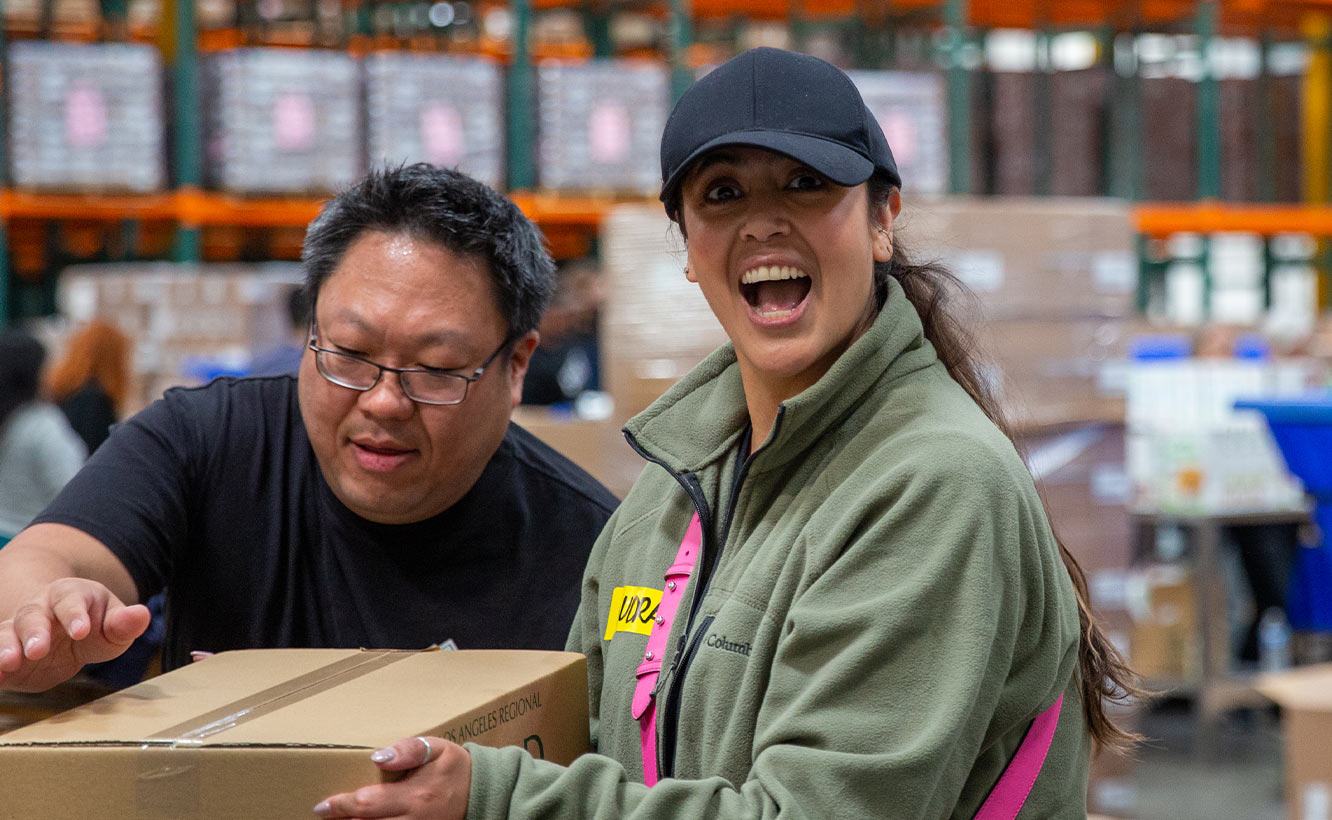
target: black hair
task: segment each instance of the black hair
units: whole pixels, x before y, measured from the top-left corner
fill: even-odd
[[[367,232],[403,233],[437,243],[456,253],[472,255],[485,263],[492,278],[494,294],[512,339],[535,329],[555,290],[554,263],[543,244],[541,234],[513,202],[482,183],[458,171],[419,163],[372,170],[366,177],[328,202],[307,229],[302,252],[305,303],[312,316],[320,289],[339,264],[351,244]]]
[[[290,325],[294,330],[303,330],[309,325],[309,301],[303,287],[293,287],[287,294],[286,307]]]
[[[46,351],[38,339],[25,332],[14,328],[0,332],[0,430],[15,411],[38,397],[41,370],[46,358]]]

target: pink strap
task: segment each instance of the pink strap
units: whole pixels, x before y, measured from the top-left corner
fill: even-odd
[[[636,671],[637,680],[631,706],[633,718],[640,722],[640,738],[645,782],[650,786],[658,781],[655,706],[655,691],[661,668],[672,623],[701,547],[701,522],[696,513],[691,520],[674,561],[665,574],[665,585],[646,647],[643,661]]]
[[[1034,719],[1019,748],[988,797],[975,816],[976,820],[1013,820],[1021,810],[1042,768],[1052,742],[1059,719],[1064,696],[1062,694],[1053,704]]]
[[[652,786],[658,781],[655,691],[662,666],[670,629],[701,547],[701,522],[696,513],[689,524],[674,561],[665,574],[665,585],[642,661],[636,671],[636,684],[631,706],[632,717],[640,723],[640,741],[645,784]],[[1018,750],[975,817],[976,820],[1014,820],[1023,806],[1042,768],[1058,724],[1064,698],[1062,694],[1053,704],[1034,719]]]

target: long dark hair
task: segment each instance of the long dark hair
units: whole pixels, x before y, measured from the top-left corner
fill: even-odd
[[[886,302],[890,278],[897,280],[921,319],[925,337],[930,341],[938,357],[952,377],[1018,450],[1022,450],[992,391],[989,382],[985,379],[975,338],[958,315],[954,302],[975,296],[949,269],[935,262],[913,263],[906,249],[894,238],[891,260],[874,266],[876,313]],[[1141,740],[1140,736],[1115,724],[1106,710],[1106,701],[1125,701],[1147,695],[1139,678],[1103,632],[1090,606],[1085,573],[1055,532],[1060,555],[1074,587],[1079,611],[1080,635],[1078,654],[1081,697],[1089,732],[1098,746],[1123,749]],[[887,179],[876,174],[867,183],[871,218],[887,205],[895,189]],[[680,187],[664,202],[668,215],[685,236]]]
[[[1021,447],[983,374],[975,338],[958,316],[953,303],[958,298],[973,298],[970,290],[949,270],[936,262],[914,263],[901,243],[894,240],[891,260],[874,266],[875,292],[878,308],[886,301],[889,278],[897,280],[919,315],[926,335],[950,375],[1020,451]],[[1078,653],[1082,703],[1089,730],[1097,745],[1123,749],[1142,739],[1117,725],[1106,712],[1106,701],[1124,701],[1146,695],[1140,680],[1102,630],[1090,606],[1087,582],[1084,571],[1055,531],[1055,541],[1076,593],[1081,631]],[[876,175],[868,184],[871,213],[881,212],[894,191],[890,182]],[[1044,508],[1047,519],[1052,521],[1048,507]]]
[[[2,430],[12,414],[22,406],[35,400],[38,396],[41,369],[46,357],[45,349],[37,339],[22,330],[10,329],[0,333],[0,430]]]

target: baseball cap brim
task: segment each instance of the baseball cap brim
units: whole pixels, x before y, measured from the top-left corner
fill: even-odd
[[[875,166],[873,162],[858,152],[840,143],[821,137],[807,134],[767,130],[749,130],[728,133],[708,141],[689,154],[662,187],[661,200],[666,201],[681,183],[696,160],[716,149],[729,146],[749,146],[767,149],[787,156],[808,166],[838,185],[853,186],[866,181],[873,173]]]

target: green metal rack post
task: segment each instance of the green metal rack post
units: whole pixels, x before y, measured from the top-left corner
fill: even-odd
[[[192,0],[172,0],[170,12],[173,25],[172,55],[174,86],[173,94],[175,131],[174,143],[175,184],[180,188],[201,189],[203,179],[203,149],[195,4]],[[198,262],[202,256],[202,234],[198,225],[177,225],[172,256],[176,262]]]
[[[688,63],[688,51],[693,39],[690,11],[688,0],[670,0],[670,37],[671,93],[673,101],[678,100],[693,82],[693,76]]]
[[[947,76],[950,191],[955,194],[970,193],[971,159],[971,110],[969,69],[964,65],[964,54],[967,41],[967,0],[945,0],[945,38],[943,46]]]
[[[1219,199],[1221,192],[1221,160],[1220,91],[1212,60],[1211,48],[1217,32],[1220,10],[1218,0],[1202,0],[1197,8],[1196,25],[1201,71],[1197,95],[1198,199]],[[1208,318],[1211,313],[1213,283],[1210,266],[1211,236],[1203,235],[1199,263],[1202,273],[1203,317]]]
[[[529,45],[529,31],[532,14],[532,0],[513,0],[511,7],[513,17],[512,32],[512,58],[507,80],[508,182],[510,190],[524,190],[533,188],[537,180],[534,156],[534,74]]]

